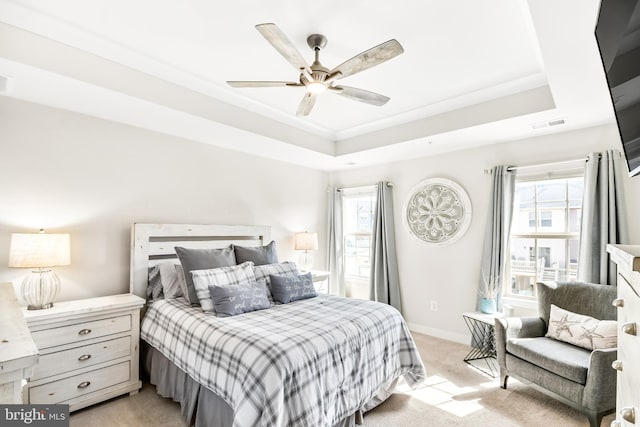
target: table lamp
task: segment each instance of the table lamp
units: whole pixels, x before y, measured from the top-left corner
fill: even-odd
[[[312,265],[312,258],[308,251],[313,250],[318,250],[318,237],[317,233],[303,232],[305,233],[295,233],[295,250],[305,250],[304,259],[301,264],[302,268],[306,270],[310,270]]]
[[[39,233],[12,233],[10,246],[8,266],[12,268],[32,268],[31,272],[23,281],[21,285],[21,296],[27,302],[29,310],[45,309],[51,308],[60,288],[60,280],[50,267],[70,265],[70,234],[46,234],[42,229]]]

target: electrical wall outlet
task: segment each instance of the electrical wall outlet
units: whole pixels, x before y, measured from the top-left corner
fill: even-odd
[[[438,301],[434,300],[431,300],[430,303],[430,310],[433,311],[438,311]]]

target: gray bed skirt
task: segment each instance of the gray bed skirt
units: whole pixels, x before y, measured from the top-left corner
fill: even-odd
[[[192,379],[189,375],[176,366],[160,352],[141,340],[143,366],[151,384],[155,385],[157,393],[163,397],[172,399],[180,404],[183,417],[188,421],[191,426],[200,427],[233,427],[233,410],[225,401],[213,392]],[[363,412],[371,409],[381,403],[389,397],[396,381],[385,387],[360,410],[345,419],[332,427],[353,427],[357,424],[362,424],[362,416]]]

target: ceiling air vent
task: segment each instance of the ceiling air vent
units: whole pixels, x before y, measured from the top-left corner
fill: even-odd
[[[566,120],[563,118],[559,119],[556,119],[548,121],[538,122],[531,124],[532,129],[536,130],[554,126],[563,125],[566,123]]]

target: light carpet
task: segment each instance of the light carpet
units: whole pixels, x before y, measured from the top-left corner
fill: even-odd
[[[509,379],[508,390],[499,389],[498,379],[493,379],[471,367],[462,361],[470,348],[460,344],[414,333],[414,338],[426,368],[428,377],[425,385],[413,391],[401,385],[399,392],[364,416],[364,427],[421,426],[516,427],[589,427],[587,418],[575,410],[513,379]],[[134,426],[138,427],[188,426],[181,417],[179,404],[156,395],[154,386],[145,383],[140,393],[133,396],[124,396],[72,413],[69,424],[73,427],[96,426]],[[602,426],[609,426],[614,417],[613,413],[603,419]]]

